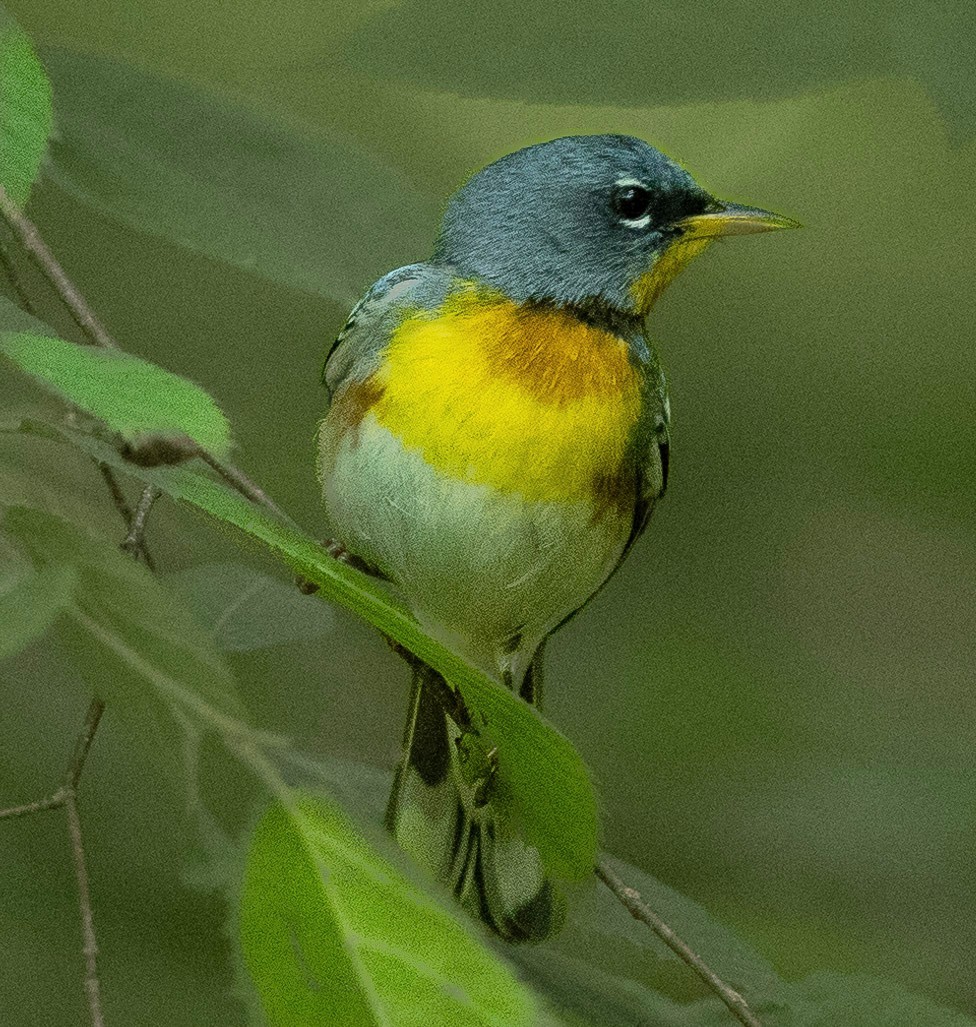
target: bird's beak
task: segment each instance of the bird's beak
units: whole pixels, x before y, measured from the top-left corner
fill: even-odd
[[[681,270],[716,239],[728,236],[800,227],[798,222],[763,209],[747,207],[736,203],[715,201],[714,210],[686,217],[670,226],[679,232],[658,256],[650,270],[638,278],[631,287],[636,311],[645,316],[667,286]]]
[[[674,227],[682,231],[682,241],[689,239],[710,239],[727,236],[758,233],[780,229],[800,228],[799,222],[760,208],[754,208],[734,203],[718,201],[720,209],[687,217],[675,223]]]

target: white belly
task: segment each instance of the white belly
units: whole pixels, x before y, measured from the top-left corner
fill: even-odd
[[[630,532],[631,520],[618,510],[608,510],[596,517],[594,504],[584,500],[527,502],[518,494],[445,478],[414,451],[408,450],[368,412],[357,429],[335,437],[328,417],[321,431],[321,466],[324,497],[333,532],[346,548],[383,572],[401,588],[419,620],[431,633],[496,676],[511,665],[513,648],[529,659],[542,638],[594,592],[616,565]],[[517,659],[510,668],[518,680]]]

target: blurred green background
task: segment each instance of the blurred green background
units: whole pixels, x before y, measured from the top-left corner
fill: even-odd
[[[675,417],[671,488],[643,541],[609,588],[550,645],[547,714],[578,746],[601,784],[605,846],[697,899],[792,978],[818,968],[870,972],[974,1013],[976,933],[976,696],[976,395],[974,391],[976,98],[972,4],[711,4],[374,2],[108,0],[9,0],[7,8],[44,49],[60,112],[53,162],[30,207],[53,249],[125,346],[205,385],[236,425],[240,463],[312,533],[321,521],[311,439],[325,400],[317,381],[323,351],[360,292],[383,270],[426,255],[447,193],[485,162],[522,145],[570,132],[628,132],[682,160],[715,195],[756,203],[801,220],[804,231],[719,245],[675,283],[651,319],[672,383]],[[182,789],[159,776],[152,743],[111,710],[84,781],[84,803],[109,1023],[239,1024],[219,899],[186,879],[195,841]],[[295,736],[304,748],[392,766],[399,746],[408,675],[377,637],[339,611],[301,640],[229,656],[257,724]],[[83,1023],[75,900],[60,818],[52,814],[0,829],[0,986],[6,1024]],[[86,705],[87,689],[54,648],[40,644],[2,668],[0,806],[45,793],[60,774]],[[241,555],[217,529],[160,503],[151,535],[159,565],[169,573]],[[81,461],[63,471],[111,534],[119,532],[99,484]],[[204,766],[232,824],[248,801],[216,756]]]

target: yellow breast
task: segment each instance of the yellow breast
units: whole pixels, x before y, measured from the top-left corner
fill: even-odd
[[[640,375],[630,361],[625,341],[559,310],[516,304],[501,295],[472,287],[453,294],[438,311],[421,311],[403,321],[390,342],[383,364],[371,380],[376,400],[371,405],[375,417],[407,447],[420,451],[427,462],[448,476],[522,494],[531,501],[596,498],[605,503],[607,489],[624,463],[627,446],[640,411]]]

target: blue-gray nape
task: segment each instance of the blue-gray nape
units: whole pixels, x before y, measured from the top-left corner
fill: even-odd
[[[703,211],[711,199],[682,167],[642,140],[620,135],[569,136],[519,150],[498,160],[473,176],[450,200],[433,257],[435,262],[452,265],[463,276],[481,278],[520,302],[531,299],[581,305],[594,301],[625,313],[633,309],[630,285],[651,267],[657,256],[675,235],[669,226],[682,216]],[[624,221],[612,205],[613,192],[630,181],[653,191],[654,203],[644,224]]]

